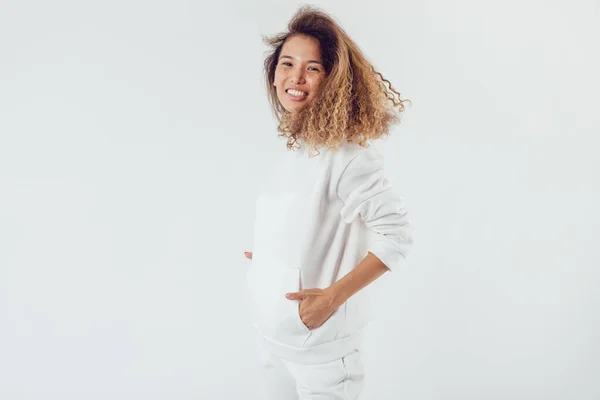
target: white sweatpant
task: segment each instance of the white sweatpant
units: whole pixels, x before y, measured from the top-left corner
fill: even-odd
[[[259,364],[262,381],[262,400],[357,400],[364,386],[364,371],[359,350],[354,351],[346,356],[330,362],[319,364],[299,364],[276,356],[261,348],[259,352]]]

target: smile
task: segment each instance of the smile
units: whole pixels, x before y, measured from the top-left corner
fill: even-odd
[[[290,97],[293,100],[301,100],[305,99],[308,95],[308,93],[297,90],[291,89],[289,89],[285,91]]]

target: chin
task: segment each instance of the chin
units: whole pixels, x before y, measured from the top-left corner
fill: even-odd
[[[292,113],[298,112],[305,108],[308,104],[308,102],[305,104],[300,105],[295,103],[290,104],[289,105],[287,101],[283,103],[280,99],[279,102],[282,106],[287,112]]]
[[[307,104],[297,105],[298,104],[294,104],[291,106],[285,108],[290,112],[298,112],[306,108]]]

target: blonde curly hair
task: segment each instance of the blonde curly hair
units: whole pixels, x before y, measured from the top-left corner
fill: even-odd
[[[288,150],[301,141],[317,151],[319,147],[326,146],[335,151],[343,141],[365,145],[367,140],[373,140],[389,134],[390,126],[400,122],[400,115],[404,110],[404,102],[411,100],[401,100],[400,95],[383,75],[377,71],[343,29],[326,13],[311,6],[303,6],[294,15],[289,23],[287,31],[262,39],[271,49],[264,60],[264,70],[269,102],[273,112],[279,123],[279,137],[286,137]],[[279,102],[274,84],[275,72],[282,47],[286,41],[296,35],[305,35],[317,39],[320,46],[326,77],[314,99],[296,114],[291,114]]]

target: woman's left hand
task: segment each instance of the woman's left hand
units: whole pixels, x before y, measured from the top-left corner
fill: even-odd
[[[336,309],[333,293],[325,289],[313,288],[315,289],[307,289],[292,293],[287,293],[286,298],[290,300],[300,300],[299,311],[300,318],[309,329],[314,329],[320,327],[332,314]]]

